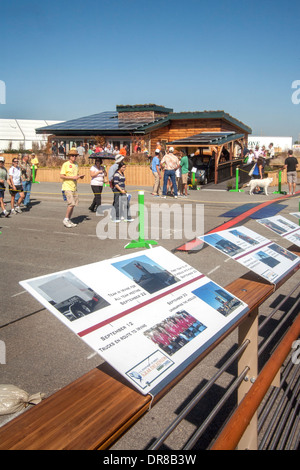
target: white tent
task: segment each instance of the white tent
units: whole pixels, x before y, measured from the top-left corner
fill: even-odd
[[[27,150],[32,149],[33,143],[38,144],[40,148],[48,142],[48,134],[36,134],[35,129],[58,123],[62,121],[15,119],[0,119],[0,150],[4,151],[10,148],[14,150],[20,150],[22,149]]]

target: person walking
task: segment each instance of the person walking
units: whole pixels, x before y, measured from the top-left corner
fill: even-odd
[[[11,214],[22,213],[20,205],[23,201],[25,197],[23,190],[22,182],[21,177],[21,169],[18,164],[19,163],[17,159],[13,158],[11,167],[9,170],[9,177],[8,182],[10,187],[11,203]],[[18,203],[15,209],[15,198],[18,193],[19,195]]]
[[[163,188],[162,197],[166,199],[167,190],[167,186],[168,180],[170,177],[172,184],[173,188],[174,198],[177,198],[178,193],[177,189],[175,172],[178,167],[179,167],[180,163],[178,159],[174,154],[174,148],[170,146],[168,153],[166,153],[161,161],[161,166],[164,171]]]
[[[125,157],[119,154],[118,153],[115,157],[115,161],[113,165],[109,168],[108,174],[108,178],[110,186],[112,187],[113,178],[115,173],[118,169],[119,165],[124,159]]]
[[[67,209],[65,217],[63,221],[64,226],[68,228],[74,227],[77,225],[70,220],[73,213],[74,207],[78,205],[77,181],[85,176],[83,175],[78,175],[78,166],[76,162],[76,158],[78,155],[77,149],[71,149],[68,154],[68,160],[63,164],[61,168],[60,177],[63,181],[62,186],[62,190],[66,196],[67,202]]]
[[[91,167],[90,171],[91,177],[91,187],[94,194],[94,198],[92,203],[89,209],[92,212],[96,212],[98,207],[101,205],[101,194],[103,189],[104,177],[106,176],[106,172],[104,167],[102,165],[102,159],[98,158],[95,159],[95,164]]]
[[[287,171],[287,180],[289,193],[287,194],[291,195],[295,194],[296,190],[297,178],[297,172],[298,162],[297,158],[293,156],[293,152],[294,151],[290,150],[288,152],[288,156],[285,161],[285,165],[284,167]]]
[[[29,210],[30,206],[30,197],[32,182],[32,169],[31,164],[29,161],[29,156],[28,154],[24,154],[22,161],[20,165],[21,171],[21,176],[22,184],[25,196],[24,199],[23,204],[25,208],[25,210]],[[16,197],[16,201],[19,199],[18,194]]]
[[[160,151],[161,150],[157,149],[155,151],[155,155],[152,160],[151,164],[151,168],[154,178],[154,183],[152,195],[155,196],[159,196],[160,190],[160,180],[161,176],[160,161]]]
[[[114,198],[112,216],[112,221],[117,223],[121,221],[122,217],[127,223],[135,220],[131,218],[130,209],[130,199],[125,187],[125,173],[126,165],[122,162],[118,165],[118,169],[115,173],[113,179],[113,186]]]

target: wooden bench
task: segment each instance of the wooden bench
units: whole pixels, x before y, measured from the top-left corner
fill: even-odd
[[[161,398],[175,385],[213,349],[267,299],[274,291],[274,287],[252,273],[248,273],[227,286],[226,289],[249,305],[250,311],[242,318],[213,345],[200,356],[195,361],[152,400],[150,395],[142,395],[106,363],[96,368],[49,397],[33,408],[29,409],[0,428],[0,450],[62,450],[80,450],[107,449]]]

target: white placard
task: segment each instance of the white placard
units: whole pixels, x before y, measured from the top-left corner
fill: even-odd
[[[243,226],[233,228],[198,237],[202,240],[241,264],[270,282],[276,284],[292,270],[298,266],[300,262],[300,258],[292,253],[253,231]]]
[[[160,246],[146,252],[144,251],[24,281],[19,283],[61,321],[66,325],[144,394],[151,393],[155,395],[161,389],[207,348],[235,322],[248,311],[247,305],[192,267]]]
[[[300,246],[300,227],[296,224],[281,216],[277,216],[256,220],[258,222],[279,235],[297,246]]]

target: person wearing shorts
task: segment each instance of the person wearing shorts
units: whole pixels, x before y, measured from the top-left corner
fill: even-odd
[[[21,177],[21,170],[18,164],[18,160],[14,157],[12,161],[12,165],[9,171],[9,179],[8,181],[10,186],[11,204],[11,214],[22,213],[20,205],[23,201],[25,197],[23,190],[22,182]],[[14,208],[15,202],[15,198],[18,193],[19,197],[16,208]]]
[[[75,161],[78,154],[77,149],[71,149],[68,154],[68,160],[63,164],[61,168],[60,177],[63,181],[62,187],[62,191],[64,192],[67,202],[67,209],[65,217],[63,221],[64,226],[68,228],[76,227],[74,226],[78,225],[71,221],[71,217],[75,206],[79,205],[78,204],[77,183],[78,179],[85,177],[78,174],[78,166]]]
[[[180,162],[181,170],[182,194],[185,197],[189,196],[188,195],[187,188],[188,182],[189,162],[188,157],[189,156],[185,155],[181,158]]]
[[[298,160],[293,155],[293,151],[289,149],[287,158],[285,161],[285,167],[287,170],[287,180],[289,191],[289,195],[294,194],[295,194],[296,190],[297,178],[297,172]]]

